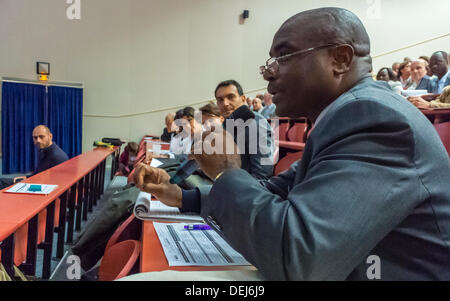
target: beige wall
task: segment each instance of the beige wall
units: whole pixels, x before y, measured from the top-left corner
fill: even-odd
[[[90,149],[94,140],[108,136],[138,141],[145,133],[162,133],[164,115],[175,108],[212,99],[215,86],[221,80],[233,78],[241,82],[245,90],[256,94],[255,90],[264,89],[266,85],[258,73],[258,66],[266,61],[273,35],[285,19],[302,10],[323,6],[341,6],[354,11],[366,26],[372,41],[372,55],[377,55],[449,33],[450,23],[447,15],[450,10],[450,1],[446,0],[318,0],[314,1],[280,0],[81,0],[81,20],[68,20],[66,16],[66,0],[0,0],[0,76],[35,79],[35,61],[47,61],[51,63],[51,79],[59,81],[82,82],[85,88],[84,101],[83,151]],[[374,70],[408,56],[430,55],[435,50],[449,50],[450,40],[449,36],[428,43],[374,59]],[[239,16],[245,8],[250,10],[250,18],[242,25],[239,21]],[[377,2],[381,5],[378,14],[375,8]]]

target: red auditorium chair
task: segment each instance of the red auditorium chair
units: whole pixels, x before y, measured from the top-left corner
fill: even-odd
[[[132,213],[129,218],[126,220],[118,227],[109,240],[105,248],[105,250],[122,241],[127,240],[139,240],[141,235],[141,221],[134,216]]]
[[[287,134],[288,140],[289,141],[282,141],[280,138],[279,146],[281,147],[290,149],[295,150],[303,150],[305,146],[305,136],[307,129],[307,124],[306,122],[304,123],[295,123],[289,130]]]
[[[274,173],[275,176],[285,171],[296,161],[300,160],[302,157],[303,152],[301,151],[299,152],[288,153],[276,164],[275,168]]]
[[[99,271],[99,281],[112,281],[129,275],[132,269],[138,261],[139,256],[141,252],[141,242],[134,240],[126,240],[112,246],[106,250],[101,263]]]
[[[274,132],[278,131],[278,140],[281,141],[287,141],[287,134],[290,125],[289,122],[284,122],[274,123],[270,122],[270,123],[273,128]],[[276,137],[276,135],[273,136]]]
[[[435,128],[439,135],[450,157],[450,122],[446,122],[442,123],[434,124]]]

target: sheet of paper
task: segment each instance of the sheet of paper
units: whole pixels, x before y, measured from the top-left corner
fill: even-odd
[[[250,265],[245,258],[233,249],[218,233],[213,230],[188,230],[184,229],[185,223],[173,223],[171,224],[154,222],[153,224],[163,248],[166,257],[170,266],[225,266]]]
[[[153,220],[158,219],[163,220],[182,221],[203,222],[203,218],[197,214],[189,213],[180,213],[179,209],[174,207],[170,207],[165,205],[159,201],[151,201],[151,194],[141,191],[139,194],[134,207],[134,213],[136,217],[142,220]]]
[[[163,163],[155,158],[152,158],[150,165],[151,167],[155,167],[156,168],[163,164]]]
[[[47,195],[51,193],[58,185],[37,184],[31,183],[18,183],[12,187],[5,192],[15,193],[36,194],[43,195]],[[31,185],[40,185],[41,187],[41,191],[29,191],[29,189]]]
[[[416,96],[420,96],[424,95],[428,93],[427,90],[403,90],[402,92],[401,90],[401,95],[405,97]]]

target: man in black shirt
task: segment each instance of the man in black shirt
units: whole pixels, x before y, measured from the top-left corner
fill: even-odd
[[[40,125],[34,128],[32,135],[34,144],[39,148],[39,158],[38,165],[34,173],[35,174],[39,173],[57,165],[63,162],[68,160],[67,154],[57,145],[52,141],[53,136],[48,127],[44,125]]]

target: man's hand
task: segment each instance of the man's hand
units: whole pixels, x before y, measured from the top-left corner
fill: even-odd
[[[178,185],[170,183],[170,176],[165,170],[157,168],[151,167],[147,165],[140,163],[136,168],[134,176],[134,180],[137,187],[141,190],[150,193],[163,203],[168,206],[174,207],[181,208],[182,204],[182,190]]]
[[[189,156],[189,159],[195,159],[199,165],[200,169],[209,177],[213,180],[221,173],[228,169],[235,168],[241,168],[241,160],[237,145],[234,142],[233,137],[225,130],[215,132],[207,132],[203,133],[202,142],[201,144],[197,144],[193,146],[193,152],[194,154]],[[203,152],[200,154],[195,154],[201,151]],[[227,148],[229,153],[227,155]]]
[[[430,103],[423,99],[422,97],[418,96],[411,96],[406,99],[409,101],[415,106],[420,109],[430,109]]]

